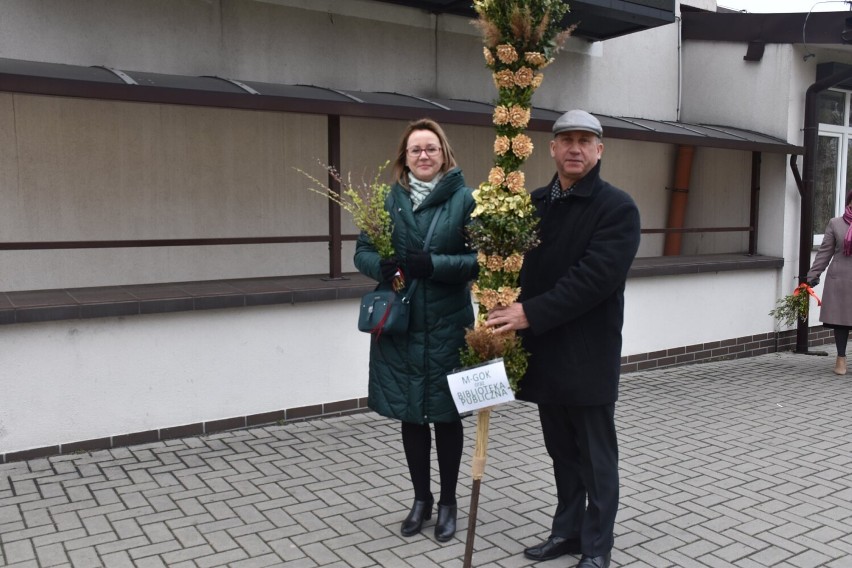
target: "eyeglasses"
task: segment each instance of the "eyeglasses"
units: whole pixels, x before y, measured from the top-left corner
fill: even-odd
[[[418,158],[422,152],[426,152],[427,156],[432,157],[436,156],[441,150],[441,147],[435,146],[428,146],[424,148],[419,147],[415,146],[406,149],[408,156],[414,158]]]

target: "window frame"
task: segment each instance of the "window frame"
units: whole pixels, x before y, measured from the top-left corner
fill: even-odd
[[[852,115],[850,111],[850,102],[852,102],[852,91],[837,89],[830,89],[826,92],[840,93],[844,94],[844,115],[841,125],[830,124],[820,122],[818,136],[839,139],[836,169],[836,177],[834,187],[834,210],[831,217],[839,216],[843,214],[846,191],[852,188],[846,188],[845,182],[848,178],[847,169],[852,166],[849,162],[850,139],[852,139]],[[813,246],[817,247],[821,245],[823,241],[825,226],[819,226],[815,223],[813,227]]]

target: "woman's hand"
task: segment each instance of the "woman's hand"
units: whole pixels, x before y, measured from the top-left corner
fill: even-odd
[[[388,259],[382,259],[380,262],[380,269],[381,273],[382,281],[387,282],[392,280],[399,270],[398,265],[398,260],[394,257]]]
[[[406,273],[411,279],[426,278],[431,277],[434,271],[434,268],[430,252],[412,250],[407,252],[406,267]]]

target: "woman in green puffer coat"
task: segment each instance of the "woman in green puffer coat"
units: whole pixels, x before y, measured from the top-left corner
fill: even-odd
[[[431,423],[434,423],[441,488],[435,532],[436,540],[448,541],[456,531],[456,490],[463,447],[463,427],[449,390],[446,375],[459,365],[459,351],[463,347],[465,331],[474,321],[469,286],[477,271],[476,253],[468,247],[464,231],[475,205],[471,189],[467,188],[443,129],[431,119],[421,119],[408,125],[401,139],[393,169],[395,183],[385,205],[392,217],[395,258],[382,260],[364,233],[358,239],[354,261],[359,271],[381,282],[390,282],[399,269],[409,287],[416,278],[419,282],[412,297],[408,332],[401,335],[378,335],[371,338],[369,390],[369,407],[381,415],[402,421],[402,440],[415,494],[414,505],[400,528],[404,537],[420,533],[423,521],[431,518],[434,499],[430,487]],[[434,215],[439,215],[427,252],[423,250],[425,238]]]

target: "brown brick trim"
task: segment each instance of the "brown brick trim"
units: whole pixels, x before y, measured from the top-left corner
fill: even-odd
[[[0,454],[0,464],[48,457],[56,455],[99,450],[156,442],[179,437],[206,435],[229,430],[275,423],[291,422],[314,418],[329,417],[368,411],[366,397],[332,402],[304,407],[300,407],[239,417],[235,417],[169,427],[154,430],[117,435],[98,439],[71,442],[50,446]]]
[[[707,342],[702,344],[687,345],[654,352],[629,355],[621,358],[621,373],[627,373],[688,364],[742,358],[782,351],[792,351],[796,346],[796,329],[782,332],[774,332]],[[808,342],[811,347],[834,343],[833,333],[831,329],[820,326],[809,328]]]

